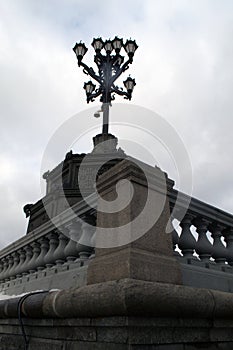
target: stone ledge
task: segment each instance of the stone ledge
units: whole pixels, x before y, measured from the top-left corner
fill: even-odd
[[[102,283],[71,289],[41,294],[30,295],[23,303],[24,316],[30,318],[74,318],[78,317],[83,318],[118,316],[147,316],[186,318],[190,317],[194,318],[213,319],[219,318],[226,319],[233,319],[233,294],[219,291],[162,283],[150,282],[128,279]],[[19,298],[4,300],[0,301],[0,318],[16,318]]]

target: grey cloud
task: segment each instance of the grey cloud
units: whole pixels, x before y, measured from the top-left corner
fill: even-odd
[[[132,103],[148,107],[161,115],[176,129],[183,140],[193,163],[194,195],[215,205],[233,212],[232,183],[233,164],[231,155],[232,149],[233,104],[232,100],[233,80],[233,50],[231,45],[233,30],[233,2],[228,0],[220,1],[209,0],[201,1],[111,1],[82,1],[77,0],[45,1],[14,0],[0,3],[2,16],[0,20],[0,97],[0,118],[1,122],[0,137],[0,158],[6,158],[13,162],[17,172],[0,181],[1,190],[0,205],[1,209],[0,244],[4,245],[25,234],[25,221],[21,208],[23,204],[36,200],[41,196],[39,180],[40,162],[46,145],[53,133],[64,121],[77,112],[86,108],[84,92],[82,86],[86,78],[77,67],[72,47],[75,42],[81,39],[90,44],[92,37],[98,35],[108,38],[118,34],[126,38],[131,36],[137,40],[139,47],[130,72],[137,82]],[[92,58],[92,48],[86,56],[89,63]],[[164,159],[165,171],[170,169],[168,162]],[[82,151],[88,151],[89,141]]]

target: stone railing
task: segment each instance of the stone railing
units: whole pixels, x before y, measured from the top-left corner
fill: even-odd
[[[181,262],[200,266],[204,267],[217,269],[233,273],[233,215],[230,214],[208,204],[196,199],[179,192],[179,197],[177,190],[172,190],[169,195],[171,211],[172,211],[176,202],[175,210],[173,217],[178,220],[181,231],[180,235],[174,228],[173,235],[173,245],[175,254],[181,261]],[[187,208],[187,203],[189,203],[188,208],[184,217],[180,219],[180,213],[183,213],[185,208]],[[176,201],[178,197],[178,203]]]
[[[89,258],[94,256],[94,251],[92,242],[95,232],[96,210],[90,208],[83,200],[73,206],[72,208],[65,211],[51,221],[47,222],[0,251],[0,272],[1,290],[6,290],[11,287],[24,284],[29,281],[37,280],[33,288],[40,289],[44,287],[44,283],[38,280],[58,273],[79,268],[88,264]],[[63,281],[58,278],[59,282],[54,284],[51,277],[47,282],[46,287],[56,288],[59,287],[71,287],[78,284],[73,275],[68,280],[66,276]],[[97,202],[94,195],[90,199],[93,203]],[[25,291],[20,289],[20,287],[18,291]]]
[[[86,284],[86,270],[91,258],[95,255],[93,244],[95,237],[95,230],[97,199],[95,193],[89,197],[90,208],[84,201],[77,202],[71,209],[67,209],[52,220],[47,222],[0,251],[0,291],[16,293],[38,289],[59,288],[66,288]],[[181,229],[179,233],[174,229],[172,234],[174,254],[182,267],[183,284],[194,286],[208,287],[215,288],[216,281],[220,276],[215,275],[218,271],[222,275],[228,276],[223,289],[233,291],[233,215],[227,213],[210,205],[170,188],[168,195],[170,204],[170,208],[174,218],[178,220]],[[210,276],[206,276],[210,271],[216,271]],[[222,289],[217,285],[215,289]]]

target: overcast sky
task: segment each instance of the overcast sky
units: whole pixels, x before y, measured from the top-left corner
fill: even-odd
[[[182,139],[191,159],[193,172],[193,192],[194,196],[233,213],[233,164],[232,160],[233,132],[233,68],[233,2],[229,0],[117,0],[39,0],[0,0],[0,116],[1,120],[0,137],[0,248],[25,234],[27,222],[22,211],[23,204],[35,202],[42,197],[40,185],[40,170],[42,157],[47,144],[57,128],[76,113],[87,108],[83,86],[83,82],[87,79],[78,68],[72,48],[76,41],[83,40],[89,48],[93,37],[112,38],[116,35],[125,38],[135,38],[139,46],[130,72],[137,82],[131,103],[148,108],[162,116],[177,132]],[[87,57],[89,61],[93,53],[90,48]],[[85,150],[80,148],[80,152],[89,150],[89,139]],[[98,100],[94,105],[99,106]]]

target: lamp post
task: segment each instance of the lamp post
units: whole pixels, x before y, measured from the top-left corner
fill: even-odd
[[[102,134],[108,134],[109,120],[109,106],[111,101],[115,99],[114,94],[120,95],[127,99],[131,100],[133,90],[136,83],[130,76],[123,82],[126,89],[126,91],[116,85],[115,82],[122,73],[129,68],[129,64],[132,64],[135,51],[138,47],[135,41],[130,39],[123,43],[123,39],[116,37],[112,40],[107,40],[104,42],[101,37],[93,39],[92,45],[95,51],[94,61],[98,68],[98,74],[96,74],[93,68],[86,65],[82,60],[88,49],[86,47],[84,43],[76,43],[73,49],[76,55],[78,62],[78,66],[84,67],[83,72],[91,77],[98,83],[97,87],[91,80],[84,84],[84,88],[86,92],[87,103],[94,101],[99,96],[102,103],[103,119],[103,127]],[[124,64],[124,57],[120,55],[121,48],[124,48],[128,56],[128,58]],[[101,50],[106,50],[104,55]]]

